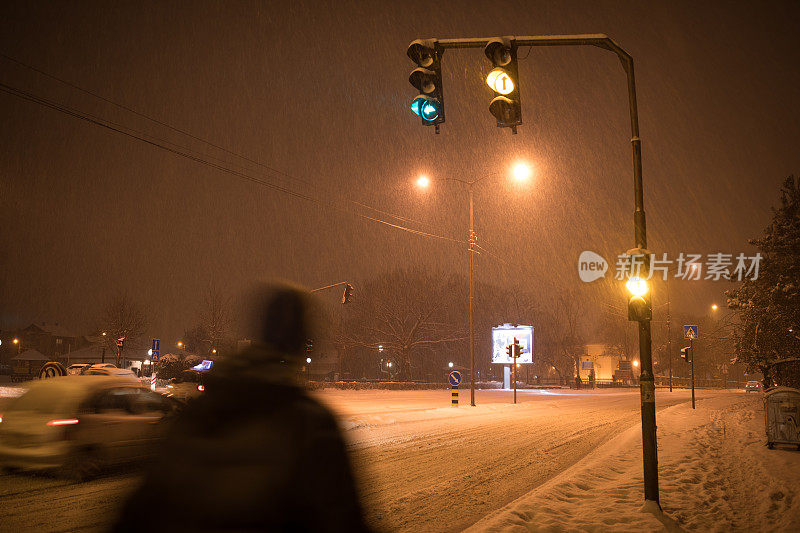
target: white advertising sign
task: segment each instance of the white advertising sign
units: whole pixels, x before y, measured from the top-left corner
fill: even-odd
[[[515,337],[523,348],[522,355],[517,359],[516,363],[532,364],[533,332],[533,326],[506,324],[492,328],[493,347],[492,352],[492,363],[513,365],[512,357],[507,354],[506,347],[514,342]]]

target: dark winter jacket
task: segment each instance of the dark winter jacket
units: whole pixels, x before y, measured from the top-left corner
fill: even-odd
[[[219,373],[207,380],[205,393],[187,408],[177,420],[169,437],[159,451],[156,462],[142,484],[125,505],[115,531],[202,531],[219,530],[296,531],[366,531],[353,476],[342,436],[331,413],[292,382],[294,367],[274,356],[266,358],[255,348],[225,365],[221,365]]]

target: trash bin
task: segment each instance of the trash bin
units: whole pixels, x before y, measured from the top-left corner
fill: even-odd
[[[767,445],[771,450],[775,444],[784,444],[797,445],[800,450],[800,434],[799,430],[800,424],[800,390],[788,387],[778,387],[766,390],[764,400],[766,424]]]

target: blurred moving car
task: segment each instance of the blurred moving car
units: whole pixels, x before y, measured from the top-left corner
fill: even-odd
[[[758,392],[763,390],[762,382],[758,381],[748,381],[744,387],[746,392]]]
[[[182,372],[178,378],[172,378],[167,385],[166,395],[184,402],[195,398],[201,395],[205,389],[205,372],[192,369],[187,369]]]
[[[104,466],[134,461],[149,457],[158,441],[163,438],[171,418],[181,408],[179,403],[149,390],[125,377],[111,376],[87,376],[75,375],[31,382],[29,389],[9,405],[0,416],[0,467],[8,469],[51,470],[77,481],[86,479],[98,473]]]

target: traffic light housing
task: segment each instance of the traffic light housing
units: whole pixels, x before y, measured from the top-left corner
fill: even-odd
[[[353,286],[349,284],[345,284],[345,288],[342,296],[341,303],[345,304],[349,303],[352,299],[353,295]]]
[[[496,120],[498,127],[510,127],[513,134],[517,133],[517,126],[522,125],[516,39],[501,37],[489,40],[484,51],[487,58],[492,62],[493,68],[487,77],[486,82],[495,93],[495,97],[490,101],[489,110]]]
[[[514,356],[514,345],[512,344],[513,345],[508,345],[506,348],[507,356],[513,360]]]
[[[523,346],[518,343],[516,343],[512,346],[514,346],[514,356],[515,360],[520,357],[522,356],[523,350]]]
[[[685,347],[680,349],[681,357],[683,359],[688,363],[691,362],[691,348],[689,347]]]
[[[411,102],[411,110],[420,117],[423,125],[428,126],[435,126],[435,133],[439,133],[439,124],[445,122],[445,112],[442,83],[441,60],[444,49],[440,47],[436,39],[414,40],[408,47],[407,54],[418,66],[409,76],[409,82],[421,93]]]

